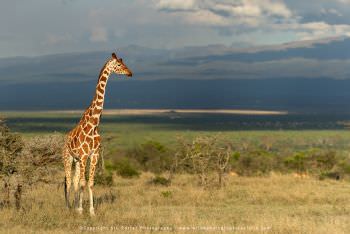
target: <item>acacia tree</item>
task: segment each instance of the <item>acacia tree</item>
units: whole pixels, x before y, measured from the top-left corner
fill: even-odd
[[[175,162],[177,167],[181,167],[191,173],[198,175],[200,185],[207,185],[209,176],[213,172],[217,174],[218,178],[218,185],[222,187],[223,181],[223,175],[228,169],[229,162],[232,157],[233,153],[231,145],[219,136],[215,135],[216,136],[201,136],[194,139],[190,142],[187,142],[183,140],[179,140],[180,148],[177,153]]]

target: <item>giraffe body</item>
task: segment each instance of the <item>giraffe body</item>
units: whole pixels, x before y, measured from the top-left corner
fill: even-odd
[[[75,207],[80,214],[83,210],[82,206],[83,200],[83,192],[86,186],[85,172],[88,158],[90,161],[90,165],[88,186],[90,205],[90,214],[94,216],[93,194],[94,176],[97,163],[99,156],[99,151],[101,143],[101,137],[98,128],[102,113],[107,82],[111,73],[124,74],[128,76],[132,76],[131,72],[122,61],[113,53],[111,58],[105,64],[100,73],[94,97],[89,107],[85,111],[78,124],[67,134],[63,150],[63,157],[65,173],[65,198],[67,207],[71,207],[69,202],[72,179],[72,168],[73,160],[75,163],[75,171],[73,179],[74,192],[75,196]]]

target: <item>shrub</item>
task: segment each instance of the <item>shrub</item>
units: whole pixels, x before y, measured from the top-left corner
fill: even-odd
[[[141,174],[137,170],[130,162],[127,158],[121,158],[123,159],[119,159],[115,164],[115,166],[114,166],[117,172],[117,174],[123,177],[128,178],[137,177]]]
[[[23,150],[21,164],[22,162],[22,172],[23,176],[29,184],[35,183],[40,181],[43,182],[49,182],[55,180],[53,174],[62,169],[62,148],[64,139],[63,135],[59,134],[52,134],[38,137],[34,137],[25,141],[25,145]]]
[[[339,172],[335,172],[330,171],[326,172],[322,172],[319,176],[319,179],[322,180],[327,179],[325,178],[331,179],[340,180],[341,176]]]
[[[255,149],[257,150],[248,151],[240,153],[236,153],[232,155],[231,160],[230,159],[232,169],[240,175],[253,176],[258,175],[262,175],[267,174],[276,168],[277,160],[276,161],[277,156],[265,150]]]
[[[284,160],[286,167],[293,170],[297,170],[298,173],[302,173],[306,171],[308,167],[309,158],[306,152],[300,152],[296,153],[292,156],[288,157]]]
[[[63,135],[59,134],[52,134],[50,135],[40,136],[34,137],[29,140],[25,141],[24,156],[29,157],[29,161],[35,166],[41,167],[56,163],[61,165],[62,159],[61,155],[64,139]]]
[[[23,149],[24,144],[21,137],[17,134],[12,133],[9,129],[4,123],[5,122],[0,121],[0,176],[4,183],[4,191],[5,195],[4,199],[0,203],[1,206],[10,206],[10,191],[12,186],[14,186],[11,181],[10,178],[16,173],[20,170],[20,159],[21,153]],[[15,196],[16,206],[19,210],[20,205],[21,195],[20,197],[22,185],[17,184],[18,191],[16,191]]]
[[[108,186],[112,186],[114,182],[113,180],[113,176],[112,173],[108,172],[104,172],[106,173],[96,173],[95,178],[94,176],[94,180],[95,184],[99,185]]]
[[[227,143],[225,139],[222,139],[217,135],[213,136],[207,137],[199,137],[195,138],[192,142],[187,142],[182,139],[179,139],[179,148],[174,161],[176,167],[181,169],[198,175],[200,185],[207,185],[208,181],[209,175],[215,172],[218,177],[218,185],[221,186],[223,182],[222,179],[224,173],[228,171],[229,160],[230,160],[233,153],[231,145]]]
[[[160,143],[155,141],[147,141],[135,149],[129,150],[126,155],[126,157],[134,160],[138,162],[142,169],[146,171],[150,171],[154,173],[160,173],[166,171],[170,169],[172,160],[171,159],[172,154],[171,150]]]
[[[17,134],[10,132],[9,128],[2,122],[0,122],[0,174],[3,176],[7,177],[17,172],[19,164],[19,158],[23,149],[24,145],[24,143],[21,137]]]
[[[315,149],[312,148],[308,150],[295,153],[293,156],[286,158],[284,162],[286,167],[289,169],[295,170],[299,173],[307,172],[320,173],[327,172],[336,166],[337,162],[339,159],[334,151]]]
[[[337,162],[336,153],[333,151],[325,151],[327,152],[317,153],[312,156],[312,160],[316,161],[316,167],[322,170],[328,170],[332,169],[335,166]]]

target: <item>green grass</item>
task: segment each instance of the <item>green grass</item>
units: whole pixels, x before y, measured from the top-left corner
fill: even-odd
[[[333,149],[340,151],[345,150],[349,147],[350,137],[350,133],[345,126],[339,123],[341,121],[347,121],[346,117],[341,116],[339,119],[333,117],[327,118],[322,116],[318,119],[314,116],[291,115],[289,116],[249,116],[218,114],[173,114],[169,114],[128,116],[109,115],[103,116],[100,127],[105,146],[112,151],[120,149],[122,150],[130,148],[149,140],[154,140],[166,145],[175,145],[177,136],[182,136],[186,138],[192,138],[199,135],[209,135],[217,133],[221,134],[231,141],[239,144],[255,144],[255,145],[272,143],[273,148],[292,148],[296,150],[301,150],[314,147]],[[25,137],[31,137],[37,135],[50,134],[57,132],[64,134],[74,127],[80,118],[80,114],[74,114],[54,112],[6,112],[0,113],[0,117],[4,117],[12,130],[20,133]]]

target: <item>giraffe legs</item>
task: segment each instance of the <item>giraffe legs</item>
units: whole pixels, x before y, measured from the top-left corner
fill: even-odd
[[[63,152],[63,156],[65,175],[65,184],[64,188],[65,194],[65,200],[67,208],[70,208],[70,204],[69,200],[71,187],[71,171],[73,158],[72,157],[69,153],[67,148],[64,148]]]
[[[86,184],[85,171],[88,155],[83,155],[80,160],[75,162],[75,172],[73,180],[74,190],[74,205],[78,213],[82,214],[83,210],[83,194]],[[90,156],[90,167],[88,185],[89,196],[90,206],[90,215],[93,216],[95,215],[94,208],[93,197],[93,193],[94,177],[97,163],[99,154],[97,153],[92,153]],[[68,154],[64,158],[65,174],[66,174],[65,181],[65,191],[66,205],[70,208],[69,198],[71,187],[71,170],[73,159],[73,157]]]
[[[89,193],[90,207],[90,215],[93,216],[95,215],[94,209],[93,196],[94,177],[99,154],[97,153],[95,153],[91,155],[90,162],[90,170],[89,174],[88,189]]]
[[[76,161],[75,166],[75,174],[73,179],[74,191],[74,198],[75,196],[74,203],[75,209],[77,209],[79,213],[82,213],[82,210],[79,210],[79,192],[80,172],[80,162],[78,161]]]
[[[80,176],[79,174],[80,184],[79,183],[77,184],[81,186],[80,187],[78,193],[79,195],[76,196],[77,202],[76,204],[78,204],[78,198],[79,200],[79,204],[77,208],[78,213],[80,213],[81,214],[83,210],[83,192],[85,188],[86,183],[85,174],[85,169],[86,165],[87,155],[84,155],[81,159],[81,161],[79,165],[79,170]],[[77,171],[76,172],[77,174]]]

